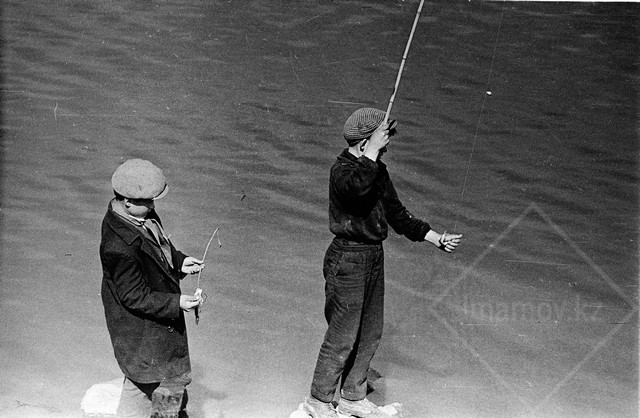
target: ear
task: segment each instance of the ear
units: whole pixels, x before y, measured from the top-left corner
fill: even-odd
[[[368,139],[369,138],[365,139],[360,143],[359,150],[362,152],[364,152],[366,144],[367,144]]]

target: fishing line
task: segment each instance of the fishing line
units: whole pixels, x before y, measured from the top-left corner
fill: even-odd
[[[506,0],[504,0],[502,6],[499,24],[495,40],[494,45],[490,68],[482,103],[477,122],[473,141],[469,158],[467,164],[461,195],[459,199],[459,205],[462,204],[467,183],[471,163],[477,141],[478,133],[484,110],[487,97],[491,95],[490,85],[498,43],[502,25]],[[456,231],[460,211],[457,212],[453,230]]]
[[[491,62],[484,95],[476,126],[470,154],[465,172],[461,194],[459,200],[459,206],[463,201],[468,179],[471,164],[477,141],[478,133],[486,102],[487,96],[491,95],[490,86],[491,78],[493,71],[498,42],[502,26],[506,0],[505,0],[502,7],[499,24],[494,44]],[[404,52],[397,76],[393,92],[390,98],[383,123],[387,123],[394,100],[397,93],[407,56],[423,6],[424,0],[420,1],[414,21]],[[457,211],[454,228],[456,232],[459,215],[459,211]]]

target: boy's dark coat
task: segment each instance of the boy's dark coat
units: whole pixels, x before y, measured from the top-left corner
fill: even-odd
[[[106,319],[116,359],[125,376],[138,383],[154,383],[179,376],[190,371],[190,363],[184,314],[180,307],[180,290],[179,281],[186,275],[179,271],[186,256],[170,244],[174,270],[163,260],[160,247],[145,236],[145,232],[122,218],[109,207],[102,224],[102,239],[100,247],[100,255],[103,269],[102,296]],[[149,215],[159,221],[156,212]]]

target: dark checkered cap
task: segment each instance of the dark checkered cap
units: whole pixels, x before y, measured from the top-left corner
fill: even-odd
[[[164,196],[168,189],[162,170],[149,161],[138,159],[130,159],[121,164],[115,171],[112,177],[112,187],[115,192],[124,197],[134,199],[158,199]]]
[[[384,120],[386,113],[385,111],[373,108],[361,108],[351,114],[345,123],[343,133],[346,140],[349,146],[353,146],[362,140],[370,137],[373,133],[381,124]]]

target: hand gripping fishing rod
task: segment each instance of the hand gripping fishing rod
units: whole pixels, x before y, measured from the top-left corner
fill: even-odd
[[[385,125],[388,121],[391,109],[395,99],[396,93],[397,93],[402,74],[408,53],[419,18],[424,4],[424,0],[421,0],[415,17],[408,41],[406,45],[402,59],[392,95],[390,99],[383,123]]]

